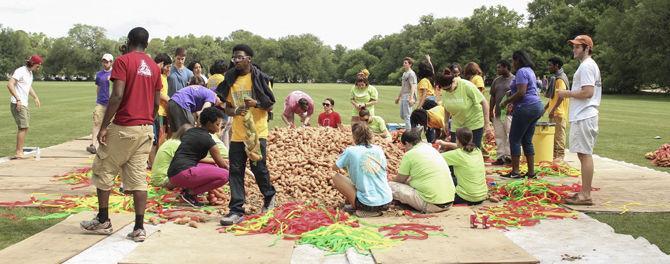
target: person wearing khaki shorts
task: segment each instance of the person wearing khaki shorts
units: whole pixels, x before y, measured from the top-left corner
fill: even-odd
[[[143,225],[147,198],[146,164],[151,149],[154,136],[153,127],[154,118],[158,107],[162,85],[159,68],[156,64],[144,51],[148,44],[149,33],[144,28],[136,27],[129,32],[123,55],[115,60],[112,69],[110,79],[113,83],[112,90],[97,139],[100,144],[92,168],[92,181],[95,186],[98,200],[98,213],[92,220],[80,222],[81,228],[90,232],[108,235],[114,232],[109,215],[109,199],[111,190],[114,186],[114,179],[120,173],[124,191],[133,195],[133,206],[135,213],[135,224],[132,231],[126,237],[136,242],[143,242],[146,238],[146,232]]]
[[[102,56],[101,63],[103,69],[97,72],[95,77],[96,91],[96,105],[93,112],[92,140],[90,145],[85,149],[92,154],[96,154],[97,148],[98,148],[97,135],[100,129],[109,100],[110,88],[110,80],[113,60],[113,56],[108,53]]]
[[[455,198],[455,188],[450,172],[447,162],[443,159],[438,151],[429,144],[421,142],[421,136],[418,130],[407,130],[401,136],[401,142],[405,148],[406,152],[401,161],[398,171],[398,175],[393,181],[389,182],[392,192],[393,199],[408,205],[417,210],[424,213],[434,213],[448,210],[451,206]]]
[[[125,191],[147,191],[146,170],[146,163],[152,144],[154,136],[152,125],[129,126],[121,126],[112,124],[107,127],[106,145],[100,145],[92,167],[92,181],[96,188],[107,191],[114,187],[114,179],[120,173],[122,183]]]
[[[16,69],[11,76],[8,82],[7,87],[10,93],[10,105],[11,111],[17,126],[16,147],[15,154],[11,159],[20,159],[24,158],[23,153],[23,148],[29,127],[30,115],[28,106],[29,104],[29,96],[33,97],[36,106],[39,108],[41,104],[37,95],[32,87],[33,79],[33,73],[41,68],[42,58],[38,55],[33,55],[27,60],[25,65]]]

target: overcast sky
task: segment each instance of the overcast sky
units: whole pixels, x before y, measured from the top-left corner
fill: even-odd
[[[16,1],[0,0],[0,22],[3,26],[33,32],[43,32],[52,37],[64,37],[73,24],[80,23],[98,26],[106,28],[108,37],[115,39],[126,35],[129,30],[136,26],[146,27],[152,37],[161,37],[191,34],[198,36],[207,35],[222,37],[228,36],[232,31],[242,29],[267,38],[279,38],[284,36],[311,33],[315,35],[328,45],[342,44],[349,48],[359,48],[374,35],[384,35],[400,32],[405,24],[417,24],[420,16],[430,14],[436,17],[466,17],[471,15],[474,9],[484,5],[488,6],[503,5],[525,15],[528,0],[503,0],[485,1],[481,0],[447,1],[431,0],[395,1],[337,0],[333,1],[305,0],[277,0],[209,1],[178,1],[179,5],[175,5],[173,1],[158,1],[116,0],[112,1],[76,0],[57,1],[51,0],[36,0]]]

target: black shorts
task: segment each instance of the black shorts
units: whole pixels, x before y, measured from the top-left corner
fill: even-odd
[[[385,204],[380,206],[369,206],[364,204],[360,202],[358,198],[356,196],[355,203],[355,208],[358,210],[373,212],[377,212],[386,211],[388,208],[390,203]]]
[[[462,198],[457,194],[455,194],[455,198],[454,199],[453,204],[467,204],[468,206],[477,205],[481,204],[483,201],[474,202],[468,201]]]

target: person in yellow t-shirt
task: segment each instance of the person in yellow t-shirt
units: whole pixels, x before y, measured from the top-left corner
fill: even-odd
[[[419,81],[417,85],[419,101],[418,100],[417,108],[421,108],[427,100],[429,100],[437,102],[436,92],[432,84],[432,80],[434,75],[434,71],[433,66],[430,60],[430,56],[426,54],[426,60],[419,63],[418,68],[417,77]]]
[[[152,148],[148,160],[147,168],[152,168],[157,151],[165,138],[166,131],[171,131],[166,127],[167,123],[167,103],[170,99],[168,95],[168,86],[167,79],[172,63],[170,56],[164,53],[159,53],[154,59],[161,70],[161,75],[162,87],[160,91],[160,95],[159,106],[156,117],[154,119],[154,139]]]
[[[479,91],[483,93],[485,88],[485,85],[483,77],[483,73],[480,67],[477,63],[473,62],[469,62],[465,67],[464,72],[463,74],[465,79],[468,80],[474,84],[479,90]]]
[[[226,79],[224,75],[228,68],[228,61],[222,60],[216,60],[210,68],[210,78],[208,79],[207,88],[214,90]],[[229,116],[224,114],[224,124],[222,130],[220,139],[224,144],[227,148],[230,144],[231,133],[232,125],[232,120]]]
[[[445,126],[444,120],[445,118],[445,109],[442,105],[438,105],[432,101],[432,104],[428,103],[423,105],[430,108],[429,109],[421,108],[413,111],[410,117],[410,121],[412,128],[419,127],[419,126],[423,128],[426,136],[426,140],[430,143],[434,142],[435,140],[443,137],[441,133]]]
[[[231,200],[229,204],[229,213],[220,220],[221,225],[228,226],[238,223],[244,219],[244,212],[245,190],[244,181],[247,159],[251,159],[250,167],[263,198],[262,214],[274,208],[276,191],[270,180],[270,175],[266,165],[268,128],[268,114],[275,102],[274,95],[270,87],[270,77],[251,63],[254,53],[249,45],[239,44],[234,46],[232,60],[234,67],[226,72],[224,82],[217,87],[217,93],[225,102],[226,113],[233,117],[231,142],[229,148],[229,155],[230,171],[229,182],[231,193]]]
[[[559,91],[568,89],[568,79],[562,68],[563,62],[560,58],[556,57],[548,59],[548,69],[552,75],[545,96],[550,99],[544,108],[545,114],[547,111],[551,122],[555,123],[554,146],[554,162],[559,162],[563,161],[565,150],[565,141],[569,98],[562,98],[558,96]]]

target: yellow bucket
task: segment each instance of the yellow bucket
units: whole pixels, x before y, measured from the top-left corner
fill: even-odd
[[[535,152],[535,162],[547,161],[551,162],[553,161],[554,141],[555,127],[555,123],[543,122],[538,122],[536,125],[534,134],[532,140]]]

